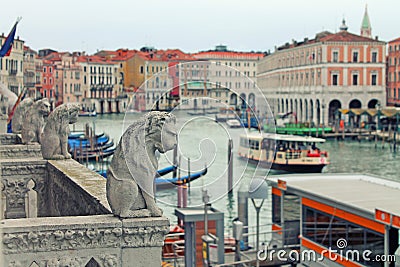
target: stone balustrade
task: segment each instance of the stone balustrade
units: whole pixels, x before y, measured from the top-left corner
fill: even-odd
[[[4,220],[2,225],[3,261],[3,266],[11,266],[70,267],[99,266],[103,267],[126,266],[161,266],[161,249],[165,235],[169,230],[169,222],[165,217],[150,218],[126,219],[122,220],[112,215],[97,215],[93,216],[83,216],[19,219]]]
[[[169,220],[163,217],[121,219],[112,215],[106,196],[106,179],[73,160],[43,160],[38,154],[37,146],[18,145],[18,135],[0,134],[0,158],[1,200],[0,205],[1,229],[1,250],[0,265],[7,267],[74,267],[149,266],[161,266],[161,250],[165,235],[169,230]]]

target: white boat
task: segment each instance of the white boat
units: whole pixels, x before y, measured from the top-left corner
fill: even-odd
[[[242,127],[242,125],[239,120],[235,119],[230,119],[226,121],[227,126],[230,128],[238,128]]]
[[[270,167],[271,169],[298,173],[316,173],[321,172],[324,167],[329,164],[329,160],[328,153],[319,149],[316,145],[325,142],[325,139],[306,136],[287,135],[277,134],[270,134],[255,132],[251,133],[240,135],[240,143],[238,151],[239,156],[252,162],[259,164],[263,167]]]
[[[93,117],[97,116],[97,114],[95,110],[93,111],[81,111],[78,116],[85,117]]]
[[[218,122],[226,122],[228,120],[233,119],[237,119],[238,117],[238,116],[234,110],[230,108],[221,108],[218,114],[215,115],[215,120]]]

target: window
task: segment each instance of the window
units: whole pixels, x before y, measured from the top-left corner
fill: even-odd
[[[276,194],[272,194],[272,222],[276,224],[281,224],[281,196],[275,195]]]
[[[353,62],[358,62],[358,51],[354,51],[353,54]]]
[[[358,85],[358,74],[353,74],[352,77],[352,85]]]
[[[335,250],[342,250],[337,245],[337,241],[342,238],[347,240],[347,245],[343,250],[343,255],[348,251],[358,250],[361,256],[362,252],[368,250],[373,251],[368,258],[373,258],[377,255],[382,255],[384,252],[384,238],[383,234],[374,231],[343,219],[303,205],[303,219],[302,232],[305,238],[307,238],[327,248],[331,248]],[[355,257],[354,260],[362,263],[368,266],[382,266],[373,262],[367,262],[361,257]]]
[[[377,61],[377,52],[373,51],[375,52],[372,52],[371,62],[372,61],[374,63],[378,62]]]
[[[338,74],[333,74],[332,77],[332,85],[337,86],[338,84]]]
[[[45,76],[44,78],[44,84],[48,83],[47,82],[47,80]]]
[[[339,52],[337,51],[333,51],[333,62],[338,62],[338,56]]]
[[[140,66],[140,73],[143,74],[144,72],[144,67],[142,66]]]
[[[375,86],[376,84],[377,86],[377,74],[372,74],[371,77],[371,85]]]
[[[52,73],[52,69],[53,68],[49,67],[49,72]]]
[[[46,67],[44,67],[43,70],[44,74],[46,71]]]

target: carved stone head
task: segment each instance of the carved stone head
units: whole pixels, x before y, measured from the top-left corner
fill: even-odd
[[[174,115],[166,112],[153,111],[148,114],[147,117],[148,124],[146,126],[146,143],[149,142],[153,143],[155,147],[160,153],[164,153],[174,148],[177,144],[177,133],[175,127],[176,119]]]

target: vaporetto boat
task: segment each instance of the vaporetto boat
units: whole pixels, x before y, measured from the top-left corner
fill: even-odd
[[[320,173],[324,167],[329,164],[329,160],[328,153],[318,148],[316,144],[324,143],[325,139],[306,136],[287,135],[277,134],[269,134],[257,132],[248,132],[250,133],[240,135],[240,143],[238,151],[240,157],[247,160],[260,166],[282,171],[301,173]]]

